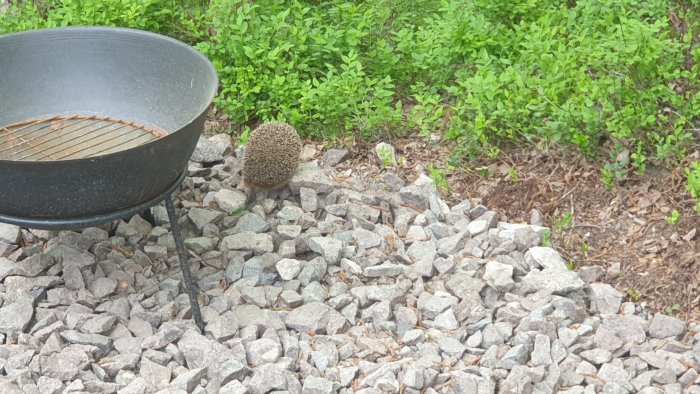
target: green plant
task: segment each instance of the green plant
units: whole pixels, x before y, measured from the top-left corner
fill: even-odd
[[[511,180],[513,183],[517,183],[518,179],[518,173],[517,168],[513,167],[510,167],[508,171],[508,175]]]
[[[411,87],[412,91],[418,91],[413,96],[417,103],[411,110],[409,120],[409,125],[414,128],[418,129],[421,135],[425,136],[429,136],[436,130],[440,128],[443,118],[445,107],[441,102],[442,98],[437,87],[426,88],[425,83],[421,82]]]
[[[581,253],[585,256],[587,256],[589,251],[589,246],[586,242],[582,242],[581,247]]]
[[[405,156],[401,155],[397,158],[397,163],[399,167],[405,167],[405,165],[406,161]]]
[[[633,289],[628,289],[627,292],[628,297],[636,302],[638,302],[641,298],[641,296]]]
[[[444,194],[448,193],[450,189],[448,181],[446,176],[450,169],[450,168],[446,169],[442,169],[436,168],[433,164],[429,164],[428,169],[431,178],[435,184],[439,192]]]
[[[571,228],[573,220],[573,212],[569,211],[563,214],[560,218],[555,218],[553,222],[553,226],[555,233],[559,236],[561,236],[564,230]]]
[[[676,303],[674,305],[670,307],[666,307],[665,310],[667,313],[667,314],[671,315],[676,313],[680,311],[681,307],[680,304]]]
[[[106,0],[98,2],[90,0],[36,0],[13,2],[5,13],[0,15],[0,34],[24,30],[63,26],[85,25],[116,26],[147,30],[171,36],[187,42],[195,42],[203,36],[199,19],[206,2],[190,0],[186,1],[178,0]]]
[[[245,208],[243,207],[241,207],[235,210],[230,212],[229,215],[230,216],[237,216],[244,212],[245,210]]]
[[[0,34],[49,26],[86,25],[126,26],[166,34],[194,45],[214,63],[222,86],[214,102],[238,131],[271,120],[288,122],[304,136],[329,137],[352,133],[368,138],[414,130],[426,137],[437,132],[454,144],[452,164],[484,157],[495,157],[512,143],[544,150],[557,147],[575,150],[600,162],[601,181],[611,189],[634,173],[641,176],[649,165],[677,166],[694,142],[693,132],[700,128],[700,5],[697,0],[686,2],[655,0],[585,0],[573,2],[546,0],[320,0],[316,1],[296,0],[37,0],[12,2],[0,18]],[[700,186],[690,185],[691,195],[700,193]]]
[[[690,193],[692,198],[696,200],[696,204],[694,208],[696,212],[700,212],[700,201],[697,200],[700,196],[700,163],[694,161],[689,168],[685,168],[684,172],[685,172],[687,184],[686,185],[686,190]]]
[[[395,98],[396,88],[389,68],[398,60],[382,36],[388,31],[372,31],[380,21],[388,24],[386,12],[377,8],[385,2],[375,0],[365,5],[339,1],[325,1],[321,7],[311,7],[304,1],[291,1],[263,0],[252,3],[247,1],[213,0],[206,15],[208,28],[215,32],[210,39],[199,43],[197,48],[211,58],[217,68],[223,88],[216,101],[234,122],[241,124],[272,119],[289,122],[304,135],[334,135],[352,130],[367,137],[399,127],[403,103]]]
[[[490,173],[490,170],[488,166],[481,166],[476,168],[477,171],[480,176],[485,178],[489,177]]]
[[[542,238],[542,245],[546,247],[552,247],[552,234],[550,230],[549,229],[545,229],[547,230],[544,230]]]
[[[571,271],[575,270],[574,269],[574,262],[572,261],[568,261],[566,264],[566,268]]]
[[[389,145],[381,145],[376,148],[377,154],[381,162],[384,167],[390,167],[396,164],[395,159],[394,153],[392,149]]]
[[[249,139],[251,131],[251,129],[249,126],[245,126],[242,131],[237,138],[239,147],[240,146],[244,146],[248,144]]]
[[[680,215],[678,211],[674,209],[671,214],[671,215],[664,217],[664,219],[667,223],[671,225],[675,225],[678,222]]]

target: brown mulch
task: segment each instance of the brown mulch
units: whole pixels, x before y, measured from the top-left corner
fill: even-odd
[[[530,151],[512,151],[497,158],[462,164],[461,168],[455,168],[447,176],[449,189],[443,196],[451,204],[467,199],[478,202],[499,213],[501,221],[529,222],[532,209],[538,210],[544,223],[552,230],[551,244],[575,267],[598,265],[610,270],[602,280],[614,286],[625,295],[625,300],[645,304],[649,311],[670,313],[689,321],[700,320],[700,249],[695,231],[700,225],[700,216],[692,210],[694,205],[685,189],[685,179],[681,172],[650,168],[643,177],[632,177],[612,190],[606,190],[600,179],[599,164],[591,163],[576,153],[561,151],[543,153]],[[336,167],[342,171],[349,171],[374,179],[391,170],[409,183],[431,165],[441,169],[451,150],[450,146],[429,141],[420,137],[407,137],[390,141],[403,161],[401,166],[385,169],[374,154],[374,143],[356,142],[345,144],[352,158]],[[667,223],[665,219],[675,208],[681,216],[674,225]]]

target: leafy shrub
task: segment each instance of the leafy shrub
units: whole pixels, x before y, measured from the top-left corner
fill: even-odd
[[[5,14],[0,14],[0,33],[43,27],[82,24],[124,26],[160,32],[192,43],[212,60],[219,73],[222,88],[215,102],[241,130],[267,120],[287,121],[304,135],[333,135],[354,131],[368,137],[389,131],[415,130],[426,136],[439,131],[456,144],[452,165],[469,156],[496,155],[507,142],[547,148],[552,145],[572,147],[601,160],[602,180],[610,187],[633,171],[641,174],[648,164],[676,165],[682,159],[700,127],[700,3],[696,0],[581,0],[564,2],[551,0],[260,0],[104,0],[37,0],[14,2]]]
[[[452,108],[458,116],[452,124],[450,137],[458,139],[467,152],[477,152],[480,144],[488,144],[504,140],[514,140],[526,142],[572,144],[585,153],[595,153],[603,140],[613,140],[617,145],[618,152],[626,148],[636,153],[632,164],[641,170],[647,155],[657,162],[681,157],[692,136],[685,126],[700,113],[691,107],[686,97],[671,88],[680,78],[692,78],[691,72],[683,68],[684,44],[672,39],[666,27],[668,23],[662,3],[641,3],[629,0],[620,2],[580,1],[576,7],[559,6],[551,9],[532,22],[516,24],[503,39],[504,45],[511,47],[510,55],[505,57],[482,50],[472,72],[458,72],[456,84],[448,89],[457,99]]]
[[[203,33],[199,31],[195,18],[204,2],[195,0],[182,1],[174,0],[106,0],[102,1],[82,0],[47,0],[45,1],[24,1],[14,2],[5,14],[0,16],[0,34],[31,29],[65,26],[81,25],[102,26],[115,26],[147,30],[171,36],[184,41],[192,42]]]
[[[276,119],[286,121],[305,134],[322,135],[355,130],[367,135],[397,126],[401,119],[401,104],[395,100],[395,87],[391,76],[368,72],[363,59],[357,55],[363,52],[363,41],[372,30],[371,19],[358,5],[342,2],[325,2],[315,8],[298,1],[259,1],[252,4],[245,1],[218,0],[213,2],[207,15],[211,29],[216,32],[209,41],[199,43],[198,48],[212,59],[219,72],[223,89],[216,102],[238,123]]]

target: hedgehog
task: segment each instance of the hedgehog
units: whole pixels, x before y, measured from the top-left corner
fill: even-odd
[[[302,146],[301,140],[297,132],[290,124],[270,122],[261,124],[251,134],[244,153],[243,168],[243,188],[249,201],[260,191],[279,190],[285,187],[295,173],[298,165]]]

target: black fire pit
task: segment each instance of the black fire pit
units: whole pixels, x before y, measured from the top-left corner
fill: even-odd
[[[67,27],[30,31],[0,36],[0,221],[36,229],[74,229],[106,223],[142,212],[165,200],[195,321],[201,330],[203,323],[197,301],[198,290],[192,279],[172,199],[185,177],[187,164],[202,131],[206,112],[217,91],[218,79],[214,68],[206,58],[184,43],[156,34],[130,29],[98,27]]]

